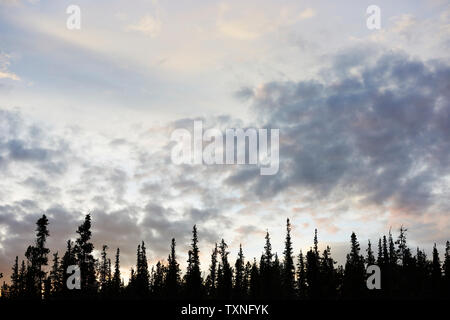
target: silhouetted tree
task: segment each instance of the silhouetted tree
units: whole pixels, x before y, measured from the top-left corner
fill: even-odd
[[[248,260],[245,266],[243,284],[243,293],[244,297],[248,297],[249,295],[250,285],[251,273],[252,269],[252,265]]]
[[[337,279],[335,272],[334,266],[335,262],[331,257],[331,249],[328,245],[323,252],[322,258],[320,261],[320,274],[321,296],[324,298],[335,298],[338,284]]]
[[[366,249],[367,255],[365,262],[366,262],[368,266],[376,264],[375,263],[375,258],[373,253],[371,243],[369,239],[368,244],[368,248]]]
[[[142,241],[141,245],[138,245],[137,254],[137,260],[135,286],[136,292],[140,297],[144,297],[149,294],[150,284],[150,274],[148,269],[148,265],[146,253],[146,249],[144,241]]]
[[[255,299],[261,297],[261,282],[259,269],[255,258],[254,261],[252,265],[250,276],[250,281],[249,294],[250,298]]]
[[[206,287],[208,296],[212,298],[216,297],[217,292],[217,263],[218,247],[216,242],[215,246],[212,252],[211,257],[211,261],[209,269],[209,273],[206,280]]]
[[[261,284],[261,292],[262,296],[266,298],[270,298],[273,294],[274,281],[273,262],[273,256],[272,249],[269,232],[267,230],[266,234],[265,239],[266,240],[263,253],[260,260],[260,276],[263,280]]]
[[[95,294],[97,291],[98,286],[96,276],[95,260],[92,254],[94,247],[90,241],[92,233],[91,232],[91,218],[90,214],[87,214],[83,223],[79,226],[77,231],[78,237],[75,242],[74,250],[80,270],[81,276],[81,291],[87,296]]]
[[[172,298],[177,298],[179,295],[179,290],[181,278],[180,275],[180,268],[178,263],[176,259],[176,242],[174,237],[171,242],[171,250],[170,254],[168,258],[168,263],[166,281],[166,287],[167,295]]]
[[[28,261],[26,288],[28,297],[41,299],[43,289],[43,280],[45,279],[46,273],[42,268],[48,264],[48,259],[47,255],[51,251],[45,247],[46,240],[49,235],[47,227],[48,225],[48,218],[44,215],[37,221],[36,238],[34,246],[29,246],[26,251],[25,255]]]
[[[67,274],[67,270],[69,266],[73,265],[77,265],[78,263],[76,259],[76,256],[73,242],[70,240],[67,241],[66,251],[61,260],[60,269],[60,270],[62,281],[61,296],[66,298],[74,294],[74,292],[67,289],[67,280],[70,275]]]
[[[165,285],[166,271],[165,267],[159,260],[156,265],[156,269],[151,271],[153,271],[151,277],[151,284],[152,292],[155,298],[159,299],[163,297]]]
[[[300,249],[300,254],[299,252],[297,267],[298,265],[297,274],[297,290],[298,296],[302,299],[306,298],[307,296],[307,289],[306,278],[305,263],[302,251]]]
[[[315,229],[314,242],[314,247],[309,250],[306,255],[306,279],[308,291],[308,297],[314,299],[320,297],[321,290],[320,277],[320,257],[318,251],[318,242],[317,229]]]
[[[201,276],[199,254],[197,230],[196,224],[194,225],[192,233],[193,234],[192,239],[191,248],[188,253],[188,265],[186,274],[185,278],[186,288],[186,292],[189,297],[198,298],[202,297],[202,283],[203,281]]]
[[[439,296],[441,287],[441,283],[442,273],[440,260],[438,251],[435,243],[433,248],[432,273],[432,286],[433,294],[437,296]]]
[[[51,286],[50,291],[51,296],[57,296],[61,292],[63,285],[63,278],[61,270],[60,261],[58,254],[58,252],[57,252],[53,254],[53,264],[50,273],[49,277]]]
[[[286,231],[285,248],[283,254],[282,283],[283,295],[287,298],[291,298],[295,297],[295,268],[293,258],[293,252],[291,236],[291,225],[289,219],[287,219],[286,226]]]
[[[9,293],[10,298],[17,298],[19,295],[19,269],[18,256],[16,256],[14,265],[12,269],[11,280],[11,284],[9,287],[10,292]]]
[[[121,249],[117,248],[115,259],[114,274],[113,273],[112,283],[111,287],[113,296],[117,296],[120,295],[122,289],[121,282],[120,262],[120,250]]]
[[[283,295],[282,292],[282,267],[278,257],[278,253],[275,253],[272,269],[272,286],[271,284],[272,291],[270,295],[268,295],[269,298],[274,299],[281,299]]]
[[[450,243],[448,240],[446,243],[445,251],[443,268],[444,274],[444,281],[445,293],[446,297],[450,297]]]
[[[353,298],[361,298],[365,290],[365,277],[364,258],[360,254],[360,246],[355,233],[352,231],[351,240],[351,250],[347,257],[344,273],[343,292],[344,297]]]
[[[233,271],[228,261],[228,257],[229,253],[227,250],[228,246],[222,238],[219,248],[220,260],[218,274],[218,297],[224,299],[231,298],[232,292],[232,285]]]
[[[240,245],[240,246],[237,259],[235,263],[235,279],[234,283],[233,294],[234,298],[241,299],[244,297],[245,292],[244,288],[245,266],[244,257],[242,249],[242,245]]]

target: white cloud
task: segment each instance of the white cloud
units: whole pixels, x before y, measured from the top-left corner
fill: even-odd
[[[314,17],[316,15],[316,11],[315,10],[311,8],[308,8],[299,13],[299,19],[301,20],[308,19]]]
[[[139,32],[151,37],[155,37],[160,33],[162,24],[159,18],[151,16],[152,15],[146,15],[136,24],[134,24],[127,26],[126,30],[129,31],[134,31]]]
[[[8,68],[10,64],[10,55],[4,53],[0,53],[0,79],[9,79],[17,81],[20,80],[20,77],[13,73],[8,70]]]

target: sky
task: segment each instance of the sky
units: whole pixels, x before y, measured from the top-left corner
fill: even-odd
[[[401,225],[408,227],[409,245],[430,251],[435,242],[441,250],[450,236],[450,4],[446,1],[276,1],[264,0],[218,1],[108,0],[88,1],[0,0],[0,272],[8,276],[16,254],[22,259],[27,246],[33,242],[36,220],[44,213],[50,218],[48,246],[62,255],[67,239],[74,239],[85,214],[92,213],[95,254],[107,243],[111,257],[120,246],[124,278],[134,262],[137,243],[145,240],[151,265],[167,257],[171,237],[177,238],[179,260],[184,266],[193,224],[199,231],[202,266],[205,271],[213,244],[225,237],[233,259],[241,242],[247,258],[259,257],[263,249],[265,232],[270,231],[273,249],[282,255],[286,218],[291,218],[295,253],[310,248],[316,227],[321,248],[330,244],[333,258],[344,264],[351,232],[355,231],[364,249],[369,239],[374,243],[392,228],[395,237]],[[171,133],[178,128],[192,129],[194,120],[201,120],[207,128],[275,128],[280,130],[280,171],[274,176],[261,176],[253,165],[175,165],[171,160]],[[72,31],[66,27],[69,5],[78,5],[81,13],[81,29]],[[367,28],[367,6],[376,4],[380,9],[381,29]]]

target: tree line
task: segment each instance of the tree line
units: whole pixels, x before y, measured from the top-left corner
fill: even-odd
[[[47,218],[44,214],[37,222],[36,239],[26,250],[24,260],[15,259],[9,285],[4,280],[1,290],[1,300],[34,299],[39,300],[80,299],[229,299],[311,299],[450,298],[450,242],[446,242],[444,257],[442,263],[435,243],[431,261],[419,247],[414,253],[407,245],[406,236],[407,229],[402,226],[395,241],[391,232],[378,238],[377,254],[370,241],[365,253],[361,252],[360,244],[355,233],[350,236],[350,249],[344,266],[337,266],[331,255],[331,249],[328,245],[323,251],[319,250],[317,229],[314,234],[313,245],[307,252],[294,253],[291,235],[291,224],[287,218],[284,250],[281,257],[272,250],[270,234],[266,232],[264,250],[259,259],[246,260],[241,244],[235,262],[230,261],[228,246],[223,239],[214,245],[207,270],[202,272],[200,265],[197,226],[193,227],[186,271],[182,274],[176,252],[176,240],[172,239],[168,259],[150,267],[148,263],[146,244],[142,241],[137,247],[135,267],[131,268],[129,281],[126,285],[121,277],[120,264],[120,248],[116,249],[113,263],[108,256],[108,246],[103,245],[99,259],[93,257],[94,246],[91,241],[91,217],[89,213],[78,228],[76,241],[68,240],[65,252],[61,257],[56,251],[49,262],[50,250],[45,246],[49,235]],[[366,283],[367,276],[366,267],[370,265],[377,265],[381,272],[381,290],[369,290]],[[66,284],[71,274],[67,273],[68,267],[76,265],[80,271],[80,290],[70,290]]]

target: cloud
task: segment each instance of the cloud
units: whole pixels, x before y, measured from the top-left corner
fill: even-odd
[[[386,52],[378,56],[362,55],[362,52],[348,50],[334,58],[334,63],[319,74],[323,75],[313,80],[294,82],[272,82],[256,88],[253,95],[253,107],[266,127],[280,128],[281,150],[280,175],[268,178],[250,179],[249,170],[243,168],[226,180],[228,184],[241,184],[243,189],[252,190],[262,197],[269,197],[290,188],[313,191],[316,199],[332,199],[337,193],[347,197],[357,197],[359,204],[374,204],[394,211],[399,209],[412,215],[421,214],[428,211],[441,211],[436,206],[442,196],[435,194],[435,187],[449,177],[446,168],[450,165],[449,132],[450,122],[449,65],[443,61],[423,61],[412,58],[401,52]],[[349,72],[356,66],[358,72]],[[246,93],[251,92],[244,87]]]
[[[127,31],[133,31],[141,33],[147,36],[154,37],[155,37],[160,33],[162,25],[162,23],[160,19],[155,17],[151,15],[144,15],[146,16],[142,17],[138,23],[129,25],[126,28]]]
[[[9,5],[15,5],[15,6],[23,4],[25,1],[25,3],[29,3],[34,4],[39,2],[39,0],[24,0],[26,1],[20,0],[0,0],[0,4]]]
[[[298,16],[300,20],[309,19],[317,15],[315,10],[311,8],[308,8],[300,12]]]
[[[10,63],[11,56],[5,53],[0,53],[0,79],[9,79],[17,81],[21,80],[20,79],[20,77],[13,73],[8,70]]]

